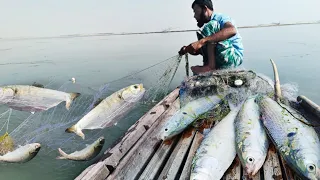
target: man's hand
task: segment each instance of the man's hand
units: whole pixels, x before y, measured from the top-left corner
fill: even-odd
[[[181,56],[187,53],[186,50],[186,46],[183,46],[178,53],[179,53],[180,57]]]
[[[186,47],[187,49],[187,46],[183,46],[178,53],[180,54],[178,55],[182,55],[181,56],[187,53],[188,53]],[[189,54],[193,55],[197,55],[201,54],[200,49],[198,49],[198,50],[194,52],[193,50],[193,52],[189,52]]]
[[[203,41],[199,40],[200,41],[197,41],[193,43],[192,43],[185,48],[187,52],[189,52],[191,54],[193,53],[194,54],[198,52],[199,52],[200,48],[204,45]]]

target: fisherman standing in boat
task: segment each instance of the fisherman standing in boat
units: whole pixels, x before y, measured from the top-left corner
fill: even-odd
[[[191,69],[195,75],[197,74],[215,70],[218,69],[233,68],[237,67],[242,64],[243,60],[243,50],[242,39],[233,20],[226,15],[214,12],[213,5],[211,0],[195,0],[192,5],[192,8],[194,12],[194,17],[197,21],[197,25],[200,29],[197,33],[198,37],[198,41],[194,42],[187,46],[183,46],[178,53],[181,55],[188,53],[192,55],[199,55],[199,54],[203,56],[203,66],[195,66],[191,67]]]

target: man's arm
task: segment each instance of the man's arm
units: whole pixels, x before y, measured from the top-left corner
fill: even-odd
[[[215,43],[226,40],[227,39],[237,34],[236,29],[230,22],[226,22],[224,25],[224,27],[218,32],[210,36],[204,38],[200,40],[201,44],[205,44],[209,42],[213,42]]]

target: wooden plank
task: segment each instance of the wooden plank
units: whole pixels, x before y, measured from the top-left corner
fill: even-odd
[[[138,176],[142,169],[150,158],[156,151],[155,147],[162,141],[156,136],[160,130],[159,125],[160,126],[170,118],[180,107],[179,102],[179,98],[177,98],[168,111],[165,112],[143,136],[126,156],[122,159],[117,167],[113,173],[107,178],[112,180],[116,178],[123,179],[134,179]]]
[[[276,150],[273,144],[270,144],[270,145],[266,159],[266,160],[263,166],[264,179],[269,180],[282,180],[283,178],[281,170],[281,167],[278,156],[276,152]]]
[[[290,168],[286,163],[282,157],[280,156],[282,155],[278,155],[280,158],[281,163],[284,170],[283,173],[283,177],[284,175],[285,179],[289,180],[293,180],[294,178],[293,179],[293,174]]]
[[[160,175],[158,179],[174,179],[177,177],[178,173],[183,161],[187,154],[187,152],[192,143],[195,133],[195,129],[193,128],[189,128],[188,130],[183,133],[178,143],[168,161],[166,165]]]
[[[154,155],[149,163],[139,178],[139,180],[144,180],[155,179],[157,175],[161,172],[161,168],[163,167],[166,162],[167,158],[169,158],[170,154],[174,148],[178,139],[177,137],[174,137],[172,141],[168,144],[163,142],[162,143],[160,147]]]
[[[104,155],[101,159],[105,164],[105,165],[111,169],[113,169],[117,166],[119,162],[141,137],[157,120],[170,106],[171,103],[177,98],[179,93],[179,89],[177,88],[168,95],[150,110],[143,116],[133,125],[128,129],[124,137],[120,138],[120,142],[119,142],[114,146],[105,151]],[[83,179],[86,175],[84,174],[89,172],[89,171],[85,169],[81,176]],[[96,164],[97,166],[90,167],[91,170],[101,167]],[[105,174],[106,178],[109,174]],[[86,178],[90,178],[89,176]]]
[[[297,101],[300,103],[303,108],[312,113],[318,118],[320,118],[320,106],[315,103],[306,97],[306,96],[301,95],[297,97]]]
[[[202,141],[204,136],[198,131],[197,131],[193,140],[188,156],[181,175],[180,178],[180,180],[185,180],[190,178],[191,169],[192,161],[193,158],[196,152]]]
[[[236,155],[236,157],[233,162],[232,164],[226,172],[223,179],[226,180],[240,180],[241,178],[241,164],[239,159]]]
[[[246,169],[241,168],[243,169],[243,174],[242,179],[245,180],[260,180],[261,178],[260,173],[260,169],[255,176],[251,177],[248,176],[245,170]]]
[[[83,177],[84,179],[84,177],[87,173],[91,171],[91,169],[97,164],[93,164],[91,165],[85,169],[85,170],[81,172],[81,174],[76,177],[75,180],[81,180]]]
[[[105,179],[105,176],[109,174],[110,173],[108,169],[103,162],[99,162],[96,164],[94,164],[94,169],[92,166],[89,172],[88,170],[88,172],[84,175],[86,176],[79,176],[76,178],[74,179],[79,180],[83,180],[100,179],[98,180],[103,179]],[[90,166],[89,167],[90,169]]]

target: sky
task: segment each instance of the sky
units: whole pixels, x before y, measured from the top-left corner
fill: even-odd
[[[193,12],[191,8],[192,0],[116,0],[112,1],[108,0],[56,0],[52,1],[36,0],[24,0],[18,1],[0,0],[0,38],[23,37],[39,37],[54,36],[76,34],[112,33],[151,31],[160,31],[168,29],[178,30],[185,29],[197,29],[196,22],[193,17]],[[320,20],[320,13],[318,13],[318,8],[320,4],[319,0],[235,0],[214,0],[215,11],[229,15],[234,19],[238,26],[265,24],[277,22],[284,23],[288,23],[306,21],[316,21]]]

